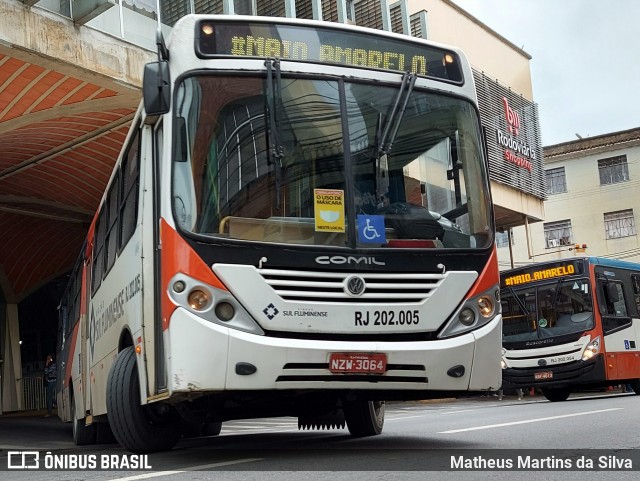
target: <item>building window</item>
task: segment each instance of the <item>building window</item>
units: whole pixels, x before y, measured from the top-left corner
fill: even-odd
[[[508,242],[509,235],[508,237],[508,232],[504,231],[505,232],[496,232],[496,246],[499,247],[507,247],[509,240]],[[512,234],[511,239],[511,245],[515,245],[514,238]]]
[[[626,155],[622,155],[614,157],[598,160],[598,165],[601,185],[605,185],[628,181],[629,177],[628,167]]]
[[[634,216],[632,208],[627,210],[605,213],[604,215],[606,239],[609,239],[625,237],[636,235]]]
[[[552,222],[544,224],[544,228],[545,244],[546,248],[552,248],[571,245],[573,244],[571,221],[569,220],[561,220],[563,221]]]
[[[564,166],[559,168],[549,169],[545,171],[546,175],[546,179],[547,195],[563,193],[567,192],[566,187],[566,181],[565,170]]]

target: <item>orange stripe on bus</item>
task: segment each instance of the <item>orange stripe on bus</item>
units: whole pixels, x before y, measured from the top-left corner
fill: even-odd
[[[178,273],[183,273],[219,289],[228,290],[214,274],[212,270],[176,231],[165,220],[161,219],[160,239],[162,247],[161,252],[161,277],[162,303],[161,307],[162,329],[166,330],[169,326],[169,319],[176,307],[167,294],[169,280]]]
[[[496,247],[494,246],[491,254],[483,270],[466,297],[471,298],[495,286],[497,290],[499,286],[499,274]]]

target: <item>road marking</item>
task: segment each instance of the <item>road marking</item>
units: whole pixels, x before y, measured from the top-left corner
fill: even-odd
[[[540,418],[512,422],[481,426],[438,432],[438,434],[450,434],[464,432],[487,429],[497,428],[530,423],[553,420],[586,415],[608,412],[625,409],[623,408],[612,408],[608,409],[598,410],[571,414]]]
[[[438,413],[441,414],[451,414],[458,413],[475,411],[477,409],[467,409],[463,410],[449,411]]]
[[[285,432],[294,432],[301,431],[296,426],[295,428],[277,429],[270,429],[266,428],[241,430],[225,429],[222,430],[219,436],[229,436],[236,435],[234,436],[249,434],[263,434],[261,433],[269,434]]]
[[[142,474],[118,478],[114,478],[107,481],[131,481],[154,478],[155,477],[169,476],[186,472],[204,470],[219,467],[232,465],[251,462],[262,460],[264,458],[248,458],[246,459],[241,459],[203,465],[181,468],[180,470],[162,471]]]
[[[417,418],[422,418],[428,415],[429,414],[424,414],[424,415],[404,416],[397,416],[392,418],[388,418],[384,420],[386,421],[390,421],[401,420]]]

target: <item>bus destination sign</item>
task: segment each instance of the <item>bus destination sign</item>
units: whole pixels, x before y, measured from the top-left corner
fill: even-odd
[[[414,42],[391,38],[385,36],[325,27],[252,22],[226,22],[200,21],[196,27],[196,49],[199,57],[230,56],[276,58],[283,60],[307,61],[404,72],[408,71],[417,75],[458,83],[463,83],[462,72],[457,54],[451,51]]]
[[[563,263],[548,265],[541,267],[537,266],[536,268],[528,270],[521,270],[516,274],[503,277],[501,284],[504,287],[519,285],[542,280],[562,277],[580,273],[580,265],[574,261],[569,263]]]

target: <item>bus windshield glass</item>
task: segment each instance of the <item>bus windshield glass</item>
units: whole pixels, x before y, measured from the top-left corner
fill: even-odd
[[[501,299],[503,318],[503,342],[509,342],[528,341],[540,339],[547,339],[562,335],[582,332],[594,328],[594,323],[592,298],[588,279],[561,279],[550,283],[531,285],[522,288],[504,287],[501,292]]]
[[[202,75],[189,77],[178,84],[174,134],[173,200],[175,220],[182,229],[197,234],[237,240],[291,244],[357,247],[461,248],[487,248],[493,243],[490,202],[476,111],[470,101],[417,89],[407,73],[399,86],[280,76],[277,66],[263,77]]]

